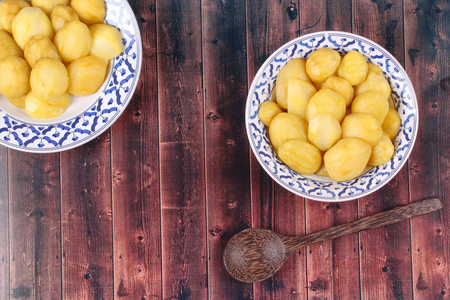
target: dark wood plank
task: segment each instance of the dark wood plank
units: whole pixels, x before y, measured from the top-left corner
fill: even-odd
[[[248,77],[250,84],[259,68],[271,53],[287,42],[297,37],[299,30],[298,1],[259,1],[253,0],[247,2]],[[305,233],[304,210],[304,199],[296,196],[275,183],[260,166],[252,152],[251,159],[251,169],[252,227],[271,229],[286,235],[301,235]],[[306,299],[306,251],[299,251],[298,255],[294,255],[286,262],[281,270],[273,277],[263,282],[254,284],[254,299]]]
[[[163,295],[163,299],[208,299],[206,239],[206,230],[204,140],[203,109],[201,28],[200,1],[196,0],[182,1],[162,1],[157,1],[158,52],[158,63],[160,138],[161,190],[162,223]]]
[[[59,154],[51,154],[45,155],[24,153],[9,149],[9,192],[10,196],[9,207],[10,245],[10,294],[12,298],[29,299],[61,299],[61,268],[60,189]]]
[[[110,130],[89,143],[61,154],[61,198],[63,250],[63,295],[65,299],[113,299],[113,253],[111,191]]]
[[[9,214],[8,183],[8,152],[7,148],[2,146],[0,149],[0,299],[9,299],[9,248]]]
[[[162,299],[161,254],[159,157],[157,82],[156,55],[156,18],[155,1],[130,1],[140,25],[140,29],[143,42],[143,57],[141,77],[133,99],[120,118],[111,129],[112,185],[113,207],[114,265],[114,293],[116,297],[127,299]]]
[[[308,294],[310,298],[347,299],[353,299],[358,298],[360,293],[359,274],[358,235],[354,234],[334,240],[307,246],[307,269]],[[323,30],[334,30],[352,32],[352,4],[350,0],[344,1],[311,1],[300,1],[301,34],[305,34]],[[353,201],[342,203],[323,203],[315,201],[307,200],[305,204],[307,234],[357,219],[357,202]]]
[[[385,299],[408,299],[412,298],[411,273],[410,230],[409,222],[403,222],[385,227],[360,233],[361,279],[361,294],[364,299],[376,294]],[[370,1],[353,1],[354,25],[354,32],[375,41],[388,50],[402,64],[404,63],[403,22],[402,1]],[[395,206],[407,204],[409,200],[408,181],[408,168],[406,164],[401,171],[383,188],[359,201],[359,209],[360,217],[374,214],[380,211],[386,210]]]
[[[450,32],[450,6],[448,1],[418,1],[406,0],[405,5],[405,21],[406,63],[407,70],[415,89],[419,105],[419,123],[421,128],[418,132],[417,141],[410,158],[411,173],[410,178],[411,200],[416,201],[429,196],[441,196],[444,207],[441,211],[417,218],[411,220],[413,268],[413,290],[415,299],[448,299],[450,292],[450,270],[449,266],[450,250],[450,204],[448,196],[450,191],[448,182],[450,175],[449,148],[449,137],[450,119],[448,99],[450,79],[449,75],[450,71],[448,55],[450,48],[449,38]]]
[[[205,145],[206,161],[206,179],[208,247],[208,282],[210,299],[253,299],[252,284],[244,284],[232,279],[223,266],[222,254],[226,244],[233,234],[251,226],[249,162],[249,148],[245,130],[244,113],[247,93],[246,18],[246,10],[245,1],[223,1],[207,0],[202,2],[202,31],[205,101],[205,126],[206,141]]]

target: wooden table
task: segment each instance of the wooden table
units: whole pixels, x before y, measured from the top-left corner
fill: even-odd
[[[129,0],[140,26],[144,47],[143,70],[137,91],[126,111],[110,130],[92,142],[70,151],[45,155],[24,153],[0,147],[0,299],[365,299],[450,299],[450,165],[450,105],[449,94],[450,6],[448,1],[408,0],[401,1],[363,0],[292,1],[288,0]],[[297,36],[321,30],[337,30],[353,32],[371,39],[388,49],[405,67],[415,87],[420,109],[420,129],[410,161],[391,182],[374,194],[355,201],[331,204],[312,201],[295,196],[272,181],[261,168],[250,150],[245,130],[244,111],[248,87],[261,64],[278,47]],[[238,282],[228,275],[222,262],[223,248],[234,233],[249,227],[269,228],[283,234],[302,235],[432,196],[440,196],[445,206],[441,211],[390,226],[312,245],[295,254],[272,279],[252,285]]]

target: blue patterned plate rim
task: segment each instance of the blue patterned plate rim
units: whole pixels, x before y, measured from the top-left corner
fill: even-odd
[[[419,115],[417,103],[417,98],[412,84],[406,72],[402,66],[393,55],[384,48],[376,43],[366,38],[352,33],[337,31],[322,31],[308,34],[297,38],[285,44],[279,48],[265,61],[256,74],[250,87],[248,94],[246,106],[246,113],[245,117],[247,134],[249,139],[252,150],[258,161],[263,168],[272,178],[276,182],[288,190],[300,196],[313,200],[325,202],[339,202],[357,199],[375,192],[383,186],[397,174],[406,162],[413,148],[417,136],[417,132],[419,124]],[[335,195],[331,197],[318,196],[303,191],[291,186],[282,180],[266,165],[263,159],[258,153],[256,143],[252,134],[252,125],[250,121],[252,114],[252,106],[253,94],[260,78],[265,75],[266,69],[270,64],[274,63],[275,58],[296,44],[307,41],[312,41],[315,37],[319,38],[334,37],[350,38],[369,45],[380,52],[384,53],[394,65],[398,72],[403,73],[407,88],[409,88],[411,96],[410,99],[414,115],[412,135],[408,143],[401,148],[407,148],[406,153],[400,157],[400,161],[396,167],[391,171],[389,175],[382,180],[378,181],[369,188],[361,191],[352,192],[348,195],[341,196]],[[394,166],[393,159],[397,156],[397,150],[392,160],[384,165],[372,168],[371,170],[355,179],[343,182],[329,181],[324,181],[313,179],[309,176],[304,176],[291,171],[297,178],[301,178],[307,182],[313,183],[323,187],[332,186],[342,186],[342,190],[353,189],[352,185],[361,177],[364,178],[365,176],[375,178],[373,175],[379,170],[390,163]],[[281,161],[280,163],[287,168]],[[302,184],[296,183],[300,186]]]
[[[128,14],[130,18],[124,20],[123,9],[120,13],[119,19],[127,23],[124,25],[119,21],[115,26],[129,39],[128,44],[130,51],[134,48],[135,69],[127,75],[129,78],[132,74],[132,81],[121,102],[110,111],[116,112],[112,117],[108,117],[106,122],[98,129],[93,130],[87,135],[81,139],[77,139],[72,143],[67,144],[67,146],[61,145],[55,145],[51,148],[27,147],[26,143],[19,144],[10,142],[0,137],[0,144],[9,148],[25,152],[36,153],[51,153],[60,152],[72,149],[82,145],[96,138],[106,131],[119,118],[130,102],[137,87],[140,76],[142,64],[142,41],[138,23],[131,7],[127,0],[121,0],[117,1],[111,0],[106,0],[107,10],[113,5],[122,7]],[[39,132],[41,140],[47,138],[46,134],[53,129],[56,131],[61,127],[72,127],[73,131],[76,132],[75,126],[95,109],[103,99],[106,91],[111,90],[111,86],[105,83],[111,84],[115,65],[119,62],[123,63],[125,60],[121,56],[129,53],[123,53],[110,61],[111,70],[108,76],[105,80],[104,88],[99,97],[94,104],[90,106],[84,111],[76,116],[64,121],[56,123],[37,123],[25,122],[11,116],[0,109],[0,118],[4,119],[6,123],[13,124],[15,128],[26,128],[34,133],[34,131]],[[134,33],[129,32],[120,26],[131,25]],[[0,134],[11,128],[0,127]],[[16,137],[17,142],[17,133],[11,130],[9,133]],[[110,23],[107,16],[106,23]],[[118,94],[120,88],[115,90]],[[128,67],[130,65],[125,62]]]

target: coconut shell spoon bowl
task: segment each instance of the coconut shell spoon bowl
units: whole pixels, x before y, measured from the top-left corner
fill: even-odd
[[[376,228],[392,224],[441,209],[442,205],[440,199],[436,198],[431,198],[404,206],[398,207],[357,220],[303,236],[284,236],[267,229],[251,228],[242,231],[233,236],[228,243],[225,249],[223,257],[225,266],[231,276],[240,281],[248,283],[257,282],[264,280],[272,276],[278,271],[289,256],[294,252],[300,248],[314,243],[328,240],[369,229]]]

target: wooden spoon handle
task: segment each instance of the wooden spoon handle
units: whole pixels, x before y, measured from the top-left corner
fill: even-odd
[[[442,205],[439,198],[431,198],[425,200],[407,205],[394,208],[390,210],[378,213],[352,222],[346,223],[303,236],[295,237],[283,237],[282,239],[285,245],[286,254],[289,254],[304,246],[314,243],[331,239],[358,232],[365,230],[393,224],[413,217],[421,215],[441,209]]]

